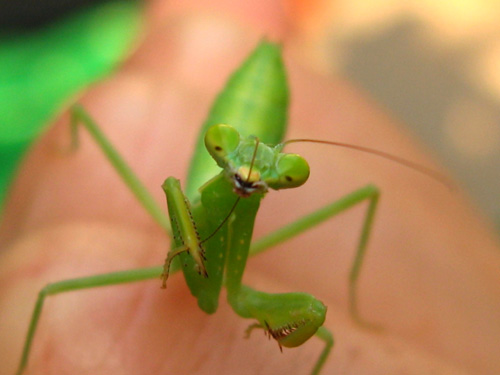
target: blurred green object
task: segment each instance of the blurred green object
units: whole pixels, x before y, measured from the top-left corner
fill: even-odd
[[[0,31],[0,218],[8,189],[20,160],[30,145],[73,97],[86,86],[111,72],[126,56],[135,44],[142,21],[141,1],[110,1],[80,10],[43,27],[26,31]]]

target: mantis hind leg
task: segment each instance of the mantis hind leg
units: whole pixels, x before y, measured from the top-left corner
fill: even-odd
[[[77,129],[78,125],[84,126],[119,175],[127,186],[150,215],[167,233],[171,238],[171,233],[169,219],[162,210],[149,192],[111,143],[102,132],[97,124],[81,106],[77,104],[70,108],[71,122],[71,147],[75,149],[78,145],[78,134]]]
[[[27,335],[25,341],[21,358],[16,374],[21,375],[27,366],[30,352],[33,341],[42,311],[45,299],[49,296],[67,292],[104,286],[108,286],[140,281],[157,278],[162,273],[162,267],[151,267],[146,268],[124,271],[87,277],[66,280],[49,284],[42,288],[38,294],[37,300],[33,311]]]
[[[377,326],[364,320],[359,313],[357,304],[358,298],[357,299],[358,281],[362,265],[365,258],[368,240],[371,230],[376,209],[380,194],[378,188],[374,187],[369,191],[367,193],[365,199],[369,199],[368,207],[362,229],[360,238],[354,260],[349,275],[349,309],[352,316],[357,323],[370,328],[378,328]]]

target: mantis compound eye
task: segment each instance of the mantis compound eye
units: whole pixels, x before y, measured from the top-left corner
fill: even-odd
[[[240,143],[240,136],[238,131],[231,126],[223,124],[219,124],[213,126],[208,129],[205,135],[205,145],[208,151],[215,160],[219,166],[223,167],[227,164],[226,157],[237,148]]]
[[[297,154],[282,154],[277,163],[276,169],[279,176],[278,180],[271,187],[275,189],[279,189],[292,188],[300,186],[306,182],[310,173],[310,169],[306,160]]]

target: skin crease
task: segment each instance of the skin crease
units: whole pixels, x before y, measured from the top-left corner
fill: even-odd
[[[312,145],[295,145],[289,150],[303,154],[311,164],[311,179],[304,187],[292,191],[270,192],[263,203],[256,226],[256,237],[370,182],[380,187],[382,196],[360,283],[359,302],[363,317],[384,327],[382,333],[364,329],[352,322],[347,311],[347,276],[364,213],[362,206],[353,209],[304,235],[250,261],[244,278],[248,284],[269,292],[304,291],[314,294],[328,306],[326,326],[335,333],[336,345],[323,374],[497,374],[500,368],[497,352],[500,330],[500,250],[492,232],[459,191],[452,192],[436,182],[389,162],[350,151]],[[194,138],[214,96],[230,73],[250,51],[263,33],[283,40],[292,96],[289,138],[305,137],[336,140],[377,148],[432,167],[438,168],[385,113],[343,79],[318,76],[296,62],[297,58],[286,46],[292,35],[285,30],[286,20],[275,3],[263,2],[258,14],[233,4],[216,3],[225,16],[218,15],[203,2],[186,2],[186,6],[150,3],[150,27],[138,50],[114,76],[90,89],[80,100],[164,207],[164,196],[159,186],[168,175],[184,178]],[[0,231],[0,374],[14,374],[37,291],[49,281],[163,263],[169,241],[138,205],[84,131],[78,151],[66,153],[69,138],[66,114],[40,139],[26,159],[11,195]],[[199,311],[180,274],[169,278],[167,291],[161,290],[159,280],[61,295],[47,300],[26,374],[291,374],[308,374],[321,347],[318,339],[280,354],[276,343],[269,341],[257,329],[247,341],[243,339],[245,328],[253,322],[236,317],[222,297],[220,309],[211,317]]]

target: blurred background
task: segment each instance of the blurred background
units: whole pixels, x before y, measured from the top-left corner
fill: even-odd
[[[291,9],[297,22],[297,43],[310,61],[317,69],[343,75],[367,92],[403,124],[409,127],[412,131],[471,194],[480,208],[500,226],[500,0],[410,0],[406,1],[380,0],[369,2],[360,0],[313,1],[296,1]]]
[[[294,31],[289,43],[299,51],[305,63],[321,72],[345,76],[377,101],[394,117],[411,130],[471,194],[480,208],[499,225],[500,217],[500,0],[409,0],[405,1],[389,0],[366,1],[358,0],[283,0],[282,4],[290,18],[290,28]],[[0,138],[0,176],[7,187],[19,159],[30,143],[73,95],[91,82],[110,73],[131,51],[139,33],[142,10],[139,1],[59,0],[0,0]],[[94,61],[90,68],[68,64],[69,55],[82,52],[81,44],[74,52],[65,42],[76,40],[86,33],[94,35],[93,43],[87,43],[87,54],[78,56],[78,61]],[[60,57],[61,68],[53,69],[60,79],[48,79],[47,70],[42,70],[37,79],[45,85],[39,87],[34,78],[27,79],[28,65],[38,61],[38,66],[57,63],[54,52]],[[40,100],[52,92],[57,92],[41,107]],[[44,56],[52,56],[42,64],[38,60]],[[32,112],[38,115],[28,120],[26,114]],[[41,47],[33,54],[34,44]],[[5,191],[0,190],[0,201]]]

